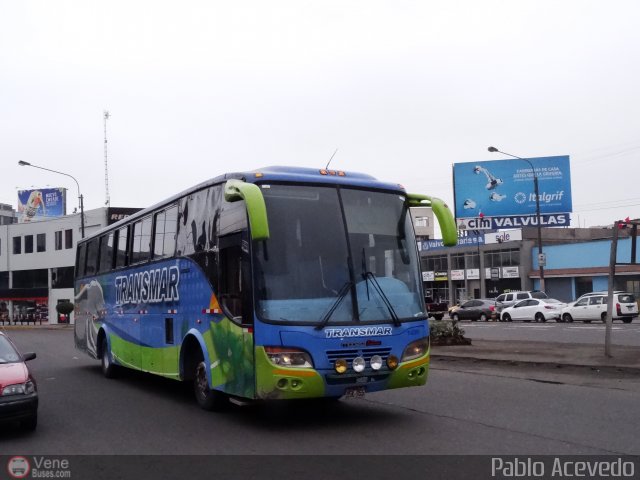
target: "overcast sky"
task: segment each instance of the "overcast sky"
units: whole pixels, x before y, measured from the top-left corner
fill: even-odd
[[[17,165],[19,159],[76,176],[88,210],[105,204],[103,111],[108,109],[108,177],[111,206],[146,206],[221,173],[278,164],[322,168],[337,148],[332,168],[366,172],[384,180],[401,183],[411,192],[432,194],[453,205],[452,164],[509,158],[486,151],[489,145],[522,157],[570,155],[575,226],[604,225],[625,217],[640,218],[640,5],[639,1],[451,0],[184,1],[0,0],[0,156],[2,163],[0,202],[17,206],[17,189],[69,187],[69,212],[77,205],[77,190],[71,178]]]

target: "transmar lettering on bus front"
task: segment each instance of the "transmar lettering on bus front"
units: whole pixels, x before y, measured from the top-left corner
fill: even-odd
[[[392,335],[392,327],[347,327],[343,328],[334,328],[325,330],[326,338],[344,338],[351,337],[374,336],[381,336]]]

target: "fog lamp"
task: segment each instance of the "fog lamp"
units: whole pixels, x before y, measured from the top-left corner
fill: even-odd
[[[366,363],[363,357],[356,357],[352,362],[352,367],[354,371],[359,373],[363,371],[365,369]]]
[[[390,370],[395,370],[398,366],[398,362],[399,364],[398,358],[394,355],[389,355],[387,359],[387,366],[388,366]]]
[[[344,373],[347,371],[348,365],[347,361],[344,359],[339,359],[335,361],[334,366],[335,371],[340,374]]]
[[[372,356],[370,361],[370,365],[373,370],[378,370],[382,367],[383,363],[383,358],[379,355],[376,355]]]

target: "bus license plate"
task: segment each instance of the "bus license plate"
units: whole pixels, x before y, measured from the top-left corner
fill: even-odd
[[[354,387],[350,388],[345,389],[345,398],[363,398],[365,395],[365,388],[363,387]]]

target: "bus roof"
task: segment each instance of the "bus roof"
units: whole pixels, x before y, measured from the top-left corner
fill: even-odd
[[[172,203],[186,195],[217,184],[223,183],[231,179],[239,179],[248,183],[283,182],[310,184],[329,184],[394,191],[405,193],[404,187],[400,184],[380,181],[368,174],[338,170],[332,170],[282,166],[270,166],[255,170],[242,172],[227,173],[200,183],[136,213],[85,237],[83,241],[99,235],[107,230],[116,229],[121,225],[137,218],[143,217],[151,211]]]

